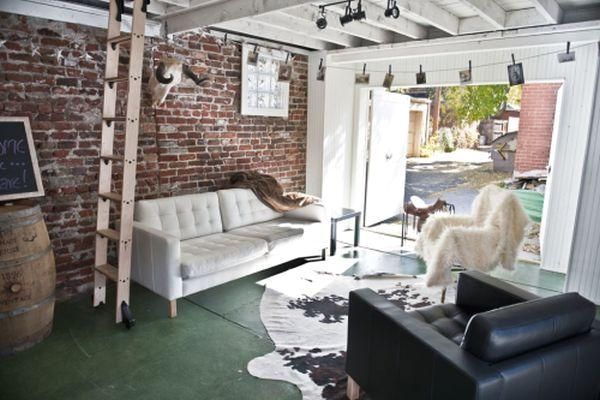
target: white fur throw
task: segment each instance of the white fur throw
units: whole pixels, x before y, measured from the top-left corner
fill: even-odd
[[[473,203],[471,216],[456,216],[437,214],[430,217],[424,225],[415,247],[417,254],[423,258],[427,266],[426,282],[428,286],[446,286],[452,282],[451,267],[456,264],[468,269],[475,269],[487,272],[495,268],[498,264],[509,270],[513,269],[529,220],[517,196],[509,190],[504,190],[492,184],[483,188]]]

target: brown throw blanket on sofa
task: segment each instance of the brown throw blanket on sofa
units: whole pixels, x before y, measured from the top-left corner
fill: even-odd
[[[238,172],[233,174],[230,178],[230,187],[235,188],[240,188],[251,189],[262,202],[270,208],[277,212],[284,212],[294,210],[305,206],[317,202],[317,198],[301,193],[293,192],[285,193],[283,188],[274,177],[254,171],[247,172]]]

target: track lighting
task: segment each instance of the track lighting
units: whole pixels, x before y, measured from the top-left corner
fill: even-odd
[[[387,7],[384,13],[385,16],[389,18],[390,17],[394,17],[392,18],[398,19],[400,15],[400,10],[397,5],[395,0],[388,0],[387,5]]]
[[[328,23],[325,14],[325,8],[324,6],[320,6],[320,15],[316,22],[317,27],[321,30],[325,29],[328,25]]]
[[[352,13],[353,20],[358,21],[363,20],[361,19],[366,19],[366,13],[362,8],[362,0],[358,0],[358,5],[353,14]]]
[[[354,19],[352,14],[351,1],[348,1],[348,3],[345,10],[345,14],[344,15],[340,17],[340,22],[342,26],[346,25],[348,23],[352,22]]]
[[[362,7],[362,0],[341,0],[325,4],[319,6],[319,16],[315,22],[318,28],[322,30],[328,27],[328,23],[325,14],[326,7],[337,5],[346,4],[345,9],[344,15],[340,16],[340,22],[342,26],[343,26],[353,21],[358,21],[366,18],[366,13]],[[352,7],[352,1],[357,1],[357,6],[354,10]]]

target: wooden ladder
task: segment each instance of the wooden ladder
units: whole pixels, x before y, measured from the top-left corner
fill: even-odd
[[[93,305],[96,307],[106,302],[106,278],[116,282],[116,323],[124,322],[129,329],[135,322],[129,309],[134,201],[135,197],[138,138],[139,131],[143,57],[147,0],[135,0],[133,4],[133,19],[131,33],[121,33],[121,16],[124,11],[123,0],[110,0],[103,112],[99,178],[97,223],[94,280],[95,284]],[[125,117],[117,115],[117,93],[120,85],[127,85],[127,109]],[[118,76],[120,52],[121,46],[130,46],[128,76]],[[124,148],[121,155],[114,154],[115,128],[124,129]],[[114,166],[122,169],[122,191],[113,190],[112,174]],[[108,263],[109,242],[114,242],[118,250],[118,261],[116,267]],[[120,223],[116,216],[111,216],[111,207],[113,203],[120,212]]]

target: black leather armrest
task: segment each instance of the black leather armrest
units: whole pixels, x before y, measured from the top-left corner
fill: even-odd
[[[509,284],[505,282],[477,271],[460,272],[458,280],[456,299],[456,305],[470,310],[473,312],[479,312],[486,311],[526,301],[537,299],[538,296]]]
[[[576,293],[567,293],[551,297],[525,302],[478,314],[472,317],[467,326],[461,347],[484,361],[495,363],[590,331],[596,312],[596,306]]]
[[[389,301],[369,289],[362,289],[350,293],[350,301],[346,371],[374,399],[397,399],[401,393],[403,399],[423,400],[459,398],[464,399],[498,398],[502,385],[502,379],[498,372],[485,363],[465,351],[425,323],[409,315]]]

